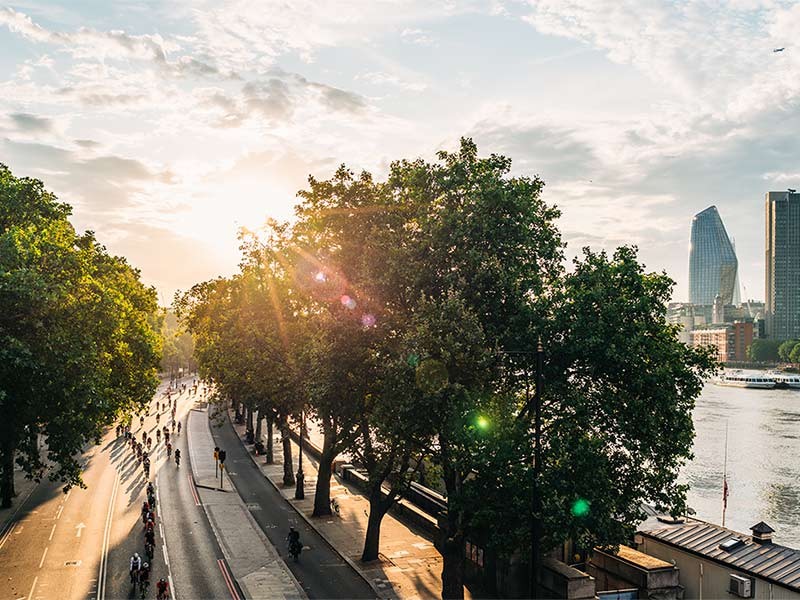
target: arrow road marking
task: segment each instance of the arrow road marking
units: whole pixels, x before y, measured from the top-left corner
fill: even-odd
[[[80,538],[81,537],[82,529],[86,527],[85,524],[84,525],[81,521],[76,527],[76,537]]]

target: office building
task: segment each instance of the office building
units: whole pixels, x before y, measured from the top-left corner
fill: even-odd
[[[716,296],[720,295],[723,305],[734,305],[739,303],[738,282],[738,263],[733,245],[715,206],[711,206],[694,216],[691,229],[691,239],[689,263],[689,302],[698,305],[714,305]]]
[[[800,194],[788,192],[767,192],[766,197],[766,245],[765,249],[766,269],[765,291],[766,295],[766,328],[768,337],[779,340],[800,339]]]

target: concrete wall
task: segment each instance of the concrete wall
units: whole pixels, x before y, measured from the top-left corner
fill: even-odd
[[[733,599],[737,597],[728,593],[730,573],[748,577],[750,576],[732,567],[722,565],[645,536],[644,544],[638,548],[642,552],[675,564],[680,571],[680,583],[685,587],[685,599],[700,600]],[[800,594],[778,585],[772,584],[762,579],[755,578],[754,598],[761,600],[800,600]]]

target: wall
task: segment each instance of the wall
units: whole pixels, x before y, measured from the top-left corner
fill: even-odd
[[[735,569],[681,550],[643,535],[644,543],[638,549],[645,553],[675,564],[680,569],[680,583],[685,587],[685,598],[699,600],[733,599],[737,597],[728,593],[729,579],[731,573],[749,577],[749,575]],[[755,577],[754,598],[764,600],[800,600],[800,593],[770,583]]]

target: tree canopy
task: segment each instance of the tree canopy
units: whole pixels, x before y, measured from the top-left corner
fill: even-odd
[[[86,442],[98,443],[104,427],[150,400],[156,388],[161,347],[155,290],[143,286],[138,272],[122,258],[109,255],[91,231],[78,235],[69,222],[70,206],[59,202],[37,179],[15,178],[8,168],[0,164],[0,358],[0,448],[2,505],[9,506],[13,493],[13,470],[15,461],[37,480],[49,470],[49,478],[65,482],[65,488],[82,484],[79,456]],[[39,435],[46,439],[46,453],[42,455],[39,449]]]
[[[443,555],[443,597],[463,597],[463,546],[470,535],[506,555],[531,542],[531,489],[539,490],[537,517],[543,525],[540,542],[546,551],[571,538],[584,546],[616,544],[626,539],[646,500],[678,514],[685,508],[685,487],[677,483],[678,470],[691,454],[693,403],[715,363],[708,351],[686,347],[664,317],[673,283],[664,273],[646,273],[633,247],[622,247],[610,254],[587,250],[567,271],[557,222],[560,212],[540,198],[544,183],[537,177],[511,176],[511,159],[496,154],[481,158],[472,140],[463,139],[457,151],[439,153],[435,162],[396,160],[384,182],[340,167],[329,180],[311,179],[300,195],[296,222],[269,236],[268,253],[250,261],[236,277],[200,284],[183,298],[184,314],[196,339],[201,370],[224,384],[233,398],[244,399],[247,369],[266,365],[272,376],[285,376],[285,386],[256,392],[263,397],[307,407],[321,426],[325,438],[317,488],[316,515],[329,510],[330,460],[347,450],[367,468],[370,488],[370,520],[363,558],[376,558],[380,519],[416,469],[432,464],[448,501],[436,546]],[[542,424],[542,463],[532,470],[530,397],[533,355],[540,338],[545,347]],[[244,296],[233,291],[254,264],[276,283],[254,289],[281,311],[246,312]],[[273,346],[276,331],[283,331],[285,352],[279,360],[256,356],[253,349]],[[220,359],[233,351],[244,366],[240,372]],[[236,330],[230,323],[233,314],[241,315],[246,325]],[[391,485],[387,502],[379,491],[386,480]]]

